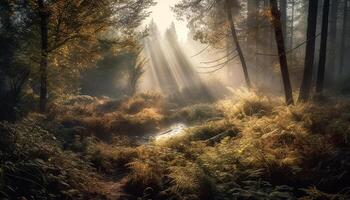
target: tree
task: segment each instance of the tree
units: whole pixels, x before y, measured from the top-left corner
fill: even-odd
[[[305,61],[303,77],[298,101],[301,102],[306,102],[309,100],[312,82],[313,69],[314,61],[315,46],[317,19],[318,1],[316,0],[310,0],[309,3],[308,15],[307,30],[307,35],[306,50]]]
[[[332,83],[333,82],[335,78],[336,66],[336,61],[337,55],[336,57],[337,49],[337,30],[338,12],[339,0],[332,0],[330,6],[331,6],[330,10],[329,27],[329,32],[328,39],[329,43],[328,54],[329,55],[327,61],[327,69],[329,69],[329,73],[327,73],[328,81],[328,82]]]
[[[133,63],[131,67],[128,71],[128,76],[129,94],[131,95],[135,95],[141,76],[144,74],[145,70],[144,68],[146,63],[148,62],[148,59],[144,58],[142,58],[142,53],[141,55],[142,49],[143,48],[140,48],[136,50],[136,57],[133,61]]]
[[[1,1],[0,4],[0,70],[0,120],[15,120],[17,117],[19,104],[21,103],[21,98],[23,93],[23,89],[28,79],[30,72],[27,62],[20,59],[21,55],[20,51],[23,45],[27,43],[24,37],[23,27],[20,18],[16,22],[13,17],[14,13],[14,6],[7,1]]]
[[[47,101],[47,81],[48,77],[47,73],[48,69],[48,52],[49,54],[48,44],[49,14],[48,9],[45,4],[43,0],[39,0],[37,1],[40,20],[40,29],[41,47],[40,68],[40,110],[41,112],[45,112]]]
[[[348,25],[348,12],[349,6],[348,8],[349,0],[344,0],[344,5],[342,30],[341,42],[340,55],[340,63],[339,68],[340,66],[339,72],[340,76],[342,74],[345,66],[344,65],[344,55],[346,50],[345,46],[347,42],[348,42],[346,37],[348,33],[347,27]]]
[[[287,105],[293,104],[294,102],[292,93],[292,89],[290,81],[288,67],[286,53],[285,49],[283,33],[281,21],[280,12],[278,11],[277,2],[276,0],[270,0],[271,7],[272,21],[273,26],[275,31],[275,36],[277,45],[280,64],[280,68],[282,76],[283,83],[285,95],[285,98]]]
[[[324,0],[323,5],[323,11],[322,24],[321,43],[319,58],[319,64],[317,76],[316,88],[316,92],[317,94],[321,94],[323,91],[324,84],[325,68],[327,53],[327,47],[328,31],[328,27],[329,9],[330,1],[328,0]]]
[[[246,61],[239,41],[235,23],[233,17],[238,14],[239,2],[236,0],[193,0],[189,1],[187,0],[183,0],[179,3],[177,3],[173,9],[176,13],[180,19],[185,18],[187,19],[189,27],[195,32],[194,39],[199,41],[203,43],[206,43],[214,47],[220,46],[224,46],[227,40],[223,40],[224,38],[231,37],[233,40],[233,44],[231,48],[232,49],[237,52],[240,59],[246,84],[249,89],[251,84],[248,72],[247,67]],[[226,15],[221,14],[225,12]],[[223,63],[227,64],[228,62]],[[231,55],[227,55],[228,57]]]
[[[78,72],[77,68],[85,65],[92,64],[99,58],[98,54],[100,41],[106,38],[117,45],[121,44],[122,32],[129,36],[138,35],[133,32],[141,23],[144,18],[148,15],[147,8],[153,5],[153,0],[134,0],[127,2],[116,0],[93,0],[89,1],[73,0],[69,1],[63,0],[43,1],[45,0],[33,0],[26,1],[34,16],[38,16],[38,18],[32,16],[32,29],[35,30],[35,26],[40,27],[40,42],[41,40],[40,55],[40,111],[45,112],[48,95],[50,66],[54,64],[58,66],[78,66],[70,69]]]
[[[284,38],[287,39],[287,33],[286,35],[287,31],[287,0],[280,0],[280,4],[281,18],[282,29]]]
[[[241,63],[245,79],[248,89],[252,88],[251,87],[251,84],[250,79],[248,74],[248,70],[245,58],[242,51],[238,38],[236,31],[235,25],[233,20],[232,11],[232,4],[230,0],[226,0],[226,12],[231,32],[233,38],[234,44],[238,53]]]

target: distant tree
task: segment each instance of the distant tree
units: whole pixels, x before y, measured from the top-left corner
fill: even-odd
[[[291,5],[291,15],[290,26],[290,30],[289,47],[292,48],[293,48],[294,42],[294,33],[295,29],[294,25],[295,21],[295,2],[296,4],[295,0],[292,0]],[[289,65],[293,67],[294,63],[294,52],[291,52],[290,57],[291,58],[289,63],[291,64]]]
[[[295,12],[295,0],[292,0],[291,13],[290,31],[290,41],[289,43],[290,47],[293,47],[294,43],[293,45],[294,41],[294,28]]]
[[[24,63],[19,57],[22,55],[18,52],[26,42],[23,37],[24,33],[22,31],[22,25],[19,20],[16,22],[13,17],[14,15],[14,9],[10,3],[6,1],[1,1],[0,4],[0,120],[12,120],[16,119],[18,107],[22,97],[23,89],[28,79],[30,72],[28,64],[24,64]]]
[[[330,0],[324,0],[323,5],[323,11],[322,24],[321,43],[319,58],[317,77],[316,88],[316,92],[317,94],[321,94],[323,91],[324,84],[325,68],[327,53],[327,47],[328,31],[328,27],[329,21],[328,23],[329,14],[329,10]]]
[[[345,57],[344,56],[346,52],[346,48],[345,48],[348,41],[347,40],[347,34],[349,33],[348,28],[348,24],[349,18],[348,20],[349,4],[350,0],[344,0],[343,14],[342,31],[341,39],[340,56],[340,64],[339,66],[340,68],[338,72],[339,72],[339,75],[342,75],[345,66],[344,65],[344,61]]]
[[[284,39],[281,20],[280,13],[278,9],[277,2],[276,0],[270,0],[271,7],[272,23],[275,31],[275,35],[278,51],[280,66],[282,77],[285,95],[286,104],[289,105],[294,103],[292,92],[292,89],[290,81],[288,68],[286,52],[284,43]]]
[[[330,6],[329,29],[328,41],[329,45],[328,50],[328,54],[327,65],[327,69],[329,69],[329,73],[327,73],[327,78],[328,82],[332,83],[334,81],[337,69],[336,65],[337,53],[337,32],[338,32],[337,28],[338,18],[338,14],[339,0],[332,0]]]
[[[318,0],[310,0],[309,3],[308,15],[307,30],[307,35],[306,50],[305,61],[303,77],[298,101],[301,102],[307,102],[309,99],[311,90],[314,60],[315,46],[316,35],[317,17],[318,4]]]
[[[129,90],[129,94],[131,95],[135,95],[141,76],[144,74],[145,70],[144,68],[146,63],[148,62],[148,59],[142,57],[142,50],[140,47],[136,52],[136,59],[133,60],[133,63],[131,67],[129,68],[128,73]]]

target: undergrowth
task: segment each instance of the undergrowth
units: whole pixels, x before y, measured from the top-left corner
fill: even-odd
[[[255,93],[239,92],[235,97],[210,104],[202,104],[180,108],[167,105],[162,97],[152,94],[146,94],[119,100],[85,98],[87,103],[70,100],[51,110],[50,116],[35,116],[35,122],[23,122],[15,124],[1,123],[1,131],[0,149],[1,155],[0,180],[0,193],[5,197],[17,197],[34,195],[34,199],[45,199],[49,195],[57,199],[103,199],[106,195],[105,187],[97,184],[103,182],[102,177],[108,177],[117,182],[123,180],[122,190],[127,194],[127,199],[202,199],[273,199],[300,199],[304,200],[329,199],[345,200],[350,198],[350,176],[349,172],[350,160],[349,138],[350,134],[350,102],[339,99],[285,107],[281,101],[265,97]],[[158,131],[161,127],[180,120],[190,126],[179,135],[141,143],[136,141],[133,136],[139,132]]]
[[[213,121],[188,129],[177,137],[155,141],[152,148],[139,147],[140,155],[129,164],[130,174],[130,183],[129,188],[138,188],[138,191],[130,191],[131,194],[141,197],[145,192],[154,199],[172,198],[177,199],[318,199],[349,199],[350,174],[348,168],[350,164],[348,139],[350,131],[349,103],[340,100],[326,104],[306,104],[286,107],[282,103],[254,94],[244,95],[238,103],[231,100],[225,100],[217,103],[216,107],[223,113],[224,119]],[[217,139],[216,136],[223,134],[227,137]],[[232,132],[232,134],[225,134],[225,132]]]
[[[0,122],[0,198],[5,199],[104,199],[104,192],[98,187],[100,180],[99,175],[95,173],[88,163],[80,159],[76,154],[66,151],[62,151],[60,144],[53,135],[35,124],[31,119],[26,119],[18,124],[12,124],[5,122]]]

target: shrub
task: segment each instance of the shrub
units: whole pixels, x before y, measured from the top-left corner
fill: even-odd
[[[223,100],[218,103],[218,107],[221,112],[223,112],[225,117],[230,118],[243,118],[247,116],[256,116],[260,117],[265,115],[269,115],[273,112],[273,107],[279,105],[279,103],[268,98],[268,97],[260,95],[256,93],[242,90],[239,90],[234,92],[235,97],[233,99]]]

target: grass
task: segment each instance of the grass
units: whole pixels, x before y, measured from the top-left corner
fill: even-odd
[[[339,158],[338,154],[347,155],[343,150],[349,146],[348,139],[350,132],[348,123],[349,119],[347,111],[349,104],[341,101],[331,102],[327,105],[321,104],[307,104],[287,107],[277,101],[266,98],[261,98],[254,94],[246,99],[242,98],[239,103],[234,103],[230,100],[220,102],[216,105],[224,115],[224,119],[189,128],[185,133],[175,138],[155,143],[155,148],[166,149],[166,151],[156,150],[166,155],[160,156],[156,154],[137,161],[137,164],[142,165],[154,159],[163,164],[147,165],[147,170],[143,171],[138,168],[132,168],[131,173],[134,179],[144,180],[148,173],[154,173],[152,167],[156,168],[157,178],[156,184],[143,183],[143,188],[152,187],[156,185],[154,193],[163,194],[165,190],[169,196],[189,199],[211,199],[216,198],[229,199],[233,196],[239,199],[317,199],[319,194],[325,199],[344,199],[349,197],[344,192],[349,185],[348,179],[349,173],[347,169],[342,167],[329,173],[325,172],[325,166],[330,165],[326,161],[330,159],[343,166],[349,164],[347,158]],[[208,144],[207,140],[216,135],[229,130],[237,133],[222,139],[214,144]],[[212,191],[203,196],[201,189],[203,185],[207,186],[206,191]],[[318,194],[309,190],[311,186],[317,187]],[[161,197],[154,194],[155,199],[161,199]]]
[[[57,127],[47,127],[51,130],[55,128],[55,132],[59,132],[62,130],[62,126],[68,130],[83,128],[82,136],[93,136],[105,141],[111,141],[114,136],[123,135],[140,135],[150,133],[159,130],[164,117],[163,111],[164,107],[163,102],[163,98],[159,95],[149,93],[151,94],[140,94],[134,97],[127,98],[116,100],[105,98],[98,99],[96,98],[80,97],[76,100],[73,98],[58,103],[51,109],[46,121],[54,121]],[[88,102],[79,104],[76,102],[82,98],[88,99],[82,102]]]
[[[1,145],[0,153],[1,157],[0,164],[0,183],[0,193],[1,199],[16,199],[20,198],[45,199],[101,199],[105,196],[98,186],[100,178],[89,165],[90,164],[82,160],[75,153],[62,151],[60,146],[53,135],[44,130],[28,119],[16,125],[3,122],[0,123],[1,135],[1,139],[6,138],[6,145]]]
[[[60,189],[48,193],[77,199],[105,195],[105,187],[92,187],[89,182],[103,182],[102,177],[115,177],[124,176],[123,189],[130,199],[283,199],[349,199],[350,175],[349,171],[350,159],[349,137],[350,103],[346,100],[338,99],[286,107],[280,100],[268,98],[255,93],[241,91],[233,98],[210,104],[201,104],[180,108],[167,106],[164,99],[156,95],[148,95],[114,101],[106,99],[94,100],[84,105],[68,105],[52,112],[48,119],[43,116],[36,116],[37,123],[41,124],[49,119],[54,121],[43,126],[55,134],[51,134],[40,127],[39,137],[16,126],[6,125],[6,134],[1,135],[0,150],[9,156],[18,155],[8,152],[24,152],[30,162],[35,162],[35,168],[25,168],[32,173],[40,170],[40,177],[50,180],[51,175],[37,162],[38,158],[55,170],[54,180],[60,180],[55,187]],[[178,119],[190,125],[183,133],[169,139],[156,140],[145,144],[139,144],[129,137],[138,132],[154,131]],[[17,182],[9,182],[8,168],[0,167],[0,191],[11,194],[4,184],[25,184]],[[35,139],[17,140],[19,132],[25,134],[19,138],[25,138],[29,135]],[[62,131],[58,131],[62,124],[68,130],[64,137]],[[45,192],[50,184],[39,181]],[[21,166],[18,160],[14,160],[15,166]],[[68,184],[60,183],[61,179]],[[72,113],[76,114],[73,120]],[[37,194],[43,194],[35,190]]]

